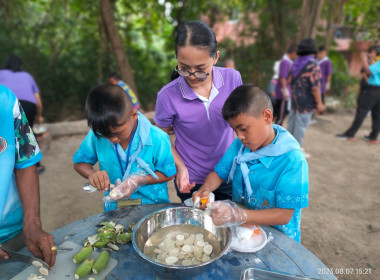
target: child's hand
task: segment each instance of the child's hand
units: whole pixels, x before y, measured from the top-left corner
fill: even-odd
[[[95,187],[100,191],[104,192],[109,189],[110,183],[109,177],[107,172],[103,170],[104,171],[96,171],[91,174],[88,178],[91,185]]]
[[[218,201],[212,202],[210,206],[207,208],[213,221],[216,226],[225,227],[237,226],[246,222],[247,220],[247,212],[243,209],[237,206],[236,204],[229,200],[222,201]]]
[[[146,184],[147,180],[146,176],[142,176],[136,175],[138,176],[133,176],[128,178],[124,181],[111,190],[110,194],[109,195],[111,199],[118,200],[122,198],[130,198],[130,196],[142,186]]]
[[[193,202],[195,202],[198,196],[202,204],[200,204],[199,209],[204,210],[206,208],[207,202],[205,203],[202,201],[208,201],[210,193],[211,193],[210,191],[206,190],[199,189],[198,191],[194,192],[192,198]]]
[[[195,182],[194,182],[190,184],[189,179],[189,174],[187,168],[185,167],[186,168],[178,169],[176,179],[176,183],[181,194],[182,193],[190,193],[190,190],[194,188],[195,186]]]

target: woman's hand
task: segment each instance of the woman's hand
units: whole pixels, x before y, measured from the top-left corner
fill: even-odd
[[[182,193],[190,193],[190,190],[194,188],[195,186],[195,182],[194,182],[190,184],[189,180],[189,176],[188,169],[185,167],[181,168],[179,168],[177,174],[176,179],[176,183],[181,194]]]

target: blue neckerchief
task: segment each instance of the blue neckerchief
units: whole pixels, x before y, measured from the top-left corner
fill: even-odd
[[[266,157],[274,157],[282,155],[288,152],[296,149],[300,149],[299,144],[289,132],[282,127],[278,125],[272,125],[274,129],[278,131],[278,135],[272,143],[254,152],[244,153],[246,147],[242,144],[237,156],[234,158],[233,163],[231,170],[229,174],[228,180],[232,180],[237,167],[239,165],[242,173],[243,179],[243,191],[246,189],[248,197],[250,197],[253,191],[252,190],[249,178],[249,169],[246,163],[255,160]]]
[[[158,180],[158,177],[144,160],[139,157],[138,156],[143,149],[147,141],[149,134],[151,126],[152,126],[149,120],[145,116],[138,112],[138,125],[135,131],[139,136],[140,140],[138,143],[138,147],[136,151],[127,159],[127,156],[125,152],[119,144],[115,146],[117,152],[121,159],[127,162],[125,173],[123,175],[123,181],[129,177],[131,168],[135,160],[139,166],[148,174],[152,176]],[[132,140],[129,144],[129,146],[132,146]]]
[[[122,175],[124,176],[125,173],[127,169],[129,162],[130,152],[134,136],[136,132],[137,128],[137,125],[136,128],[132,134],[132,135],[129,142],[127,151],[126,156],[126,164],[125,169],[123,168],[122,163],[120,158],[119,153],[116,146],[118,144],[115,144],[115,152],[118,159],[119,164]],[[119,145],[120,147],[120,144]]]

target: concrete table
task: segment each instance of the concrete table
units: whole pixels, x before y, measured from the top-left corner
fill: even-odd
[[[280,272],[317,279],[336,279],[334,275],[327,274],[328,268],[314,255],[307,249],[284,234],[272,227],[262,226],[267,234],[271,233],[273,239],[261,250],[255,253],[242,253],[231,251],[224,255],[216,261],[206,266],[204,271],[200,275],[194,276],[188,275],[184,270],[177,273],[171,271],[164,275],[157,273],[154,266],[139,256],[134,249],[131,243],[120,246],[120,251],[111,253],[111,257],[118,261],[117,266],[107,275],[106,279],[110,280],[133,279],[196,279],[200,280],[217,279],[240,279],[241,272],[248,268],[257,268]],[[82,244],[87,237],[96,233],[100,222],[111,220],[126,226],[133,222],[137,222],[145,216],[160,209],[168,207],[183,206],[183,204],[155,204],[147,205],[131,206],[124,208],[94,215],[67,225],[52,232],[54,236],[56,245],[59,245],[66,241],[71,241],[78,244]],[[9,260],[0,263],[0,279],[10,279],[29,265],[18,262],[14,262]],[[25,247],[19,252],[30,254]]]

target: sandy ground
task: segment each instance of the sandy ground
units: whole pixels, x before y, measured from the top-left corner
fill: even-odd
[[[335,273],[338,279],[380,279],[380,144],[376,145],[364,141],[363,136],[369,133],[371,123],[370,116],[366,119],[354,142],[341,141],[334,136],[337,132],[343,132],[351,123],[353,116],[353,111],[345,111],[341,110],[318,116],[318,122],[308,128],[304,141],[304,147],[311,156],[308,160],[309,164],[310,188],[309,207],[303,210],[302,221],[302,244],[312,252]],[[81,189],[86,180],[74,171],[72,165],[72,156],[80,144],[84,135],[77,135],[53,138],[48,149],[44,151],[44,156],[42,163],[46,166],[46,170],[40,177],[41,199],[41,214],[44,227],[48,232],[80,219],[103,211],[100,193],[86,194]],[[50,127],[62,132],[51,134],[55,135],[65,135],[64,131],[70,124]],[[170,185],[170,197],[172,202],[180,201],[176,195],[171,181]]]

